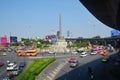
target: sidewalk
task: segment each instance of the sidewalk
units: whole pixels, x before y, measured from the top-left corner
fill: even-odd
[[[40,73],[37,77],[36,75],[36,80],[54,80],[55,77],[60,70],[67,62],[65,59],[56,59],[56,61],[52,63],[45,69],[41,72],[41,75]]]

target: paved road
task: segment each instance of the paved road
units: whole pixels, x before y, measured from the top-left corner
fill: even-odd
[[[38,53],[37,57],[24,57],[20,56],[20,57],[15,55],[18,53],[15,53],[14,51],[12,52],[7,52],[7,56],[2,56],[2,52],[0,52],[0,62],[1,60],[4,64],[4,66],[0,67],[0,80],[4,77],[6,77],[8,72],[6,70],[7,64],[7,60],[9,60],[11,62],[16,62],[18,65],[20,61],[25,61],[27,65],[26,68],[30,65],[33,60],[37,58],[50,57],[60,58],[64,58],[72,56],[76,56],[77,55],[69,54],[62,54],[64,53],[56,54],[44,54],[40,52],[41,53]]]
[[[87,72],[87,67],[90,66],[92,67],[95,74],[95,80],[116,80],[112,78],[114,77],[106,77],[105,79],[105,76],[108,76],[107,73],[106,69],[104,68],[109,67],[105,64],[101,63],[101,60],[99,58],[103,57],[100,55],[92,55],[94,56],[89,55],[83,58],[80,58],[79,55],[68,54],[64,54],[62,53],[54,55],[55,54],[49,54],[43,55],[43,53],[38,53],[38,56],[36,57],[18,57],[17,58],[16,53],[12,52],[14,53],[8,53],[8,55],[6,56],[0,56],[0,60],[1,60],[6,63],[6,60],[13,61],[11,62],[16,61],[18,63],[20,61],[26,61],[29,65],[32,61],[33,60],[37,58],[48,57],[53,57],[57,58],[56,63],[52,65],[51,69],[50,70],[48,66],[47,71],[47,72],[45,71],[46,76],[43,76],[45,77],[41,79],[44,80],[52,80],[51,77],[52,77],[57,80],[89,80],[89,78]],[[70,57],[74,57],[72,56],[77,56],[79,60],[80,64],[79,67],[75,68],[70,68],[68,62],[66,65],[66,63]],[[4,75],[7,73],[5,67],[6,69],[6,64],[4,67],[3,66],[1,70],[0,68],[1,73],[0,71],[0,77],[4,77],[2,75],[6,76]],[[47,75],[49,79],[44,78],[46,77]],[[38,76],[37,80],[40,80]],[[52,72],[51,74],[48,74],[49,71],[49,73]],[[112,54],[111,52],[110,54]],[[43,73],[44,75],[44,72]]]
[[[67,62],[66,63],[66,59],[57,59],[57,60],[49,65],[46,69],[42,71],[42,73],[37,76],[36,79],[37,80],[54,80],[54,79],[57,74]]]
[[[90,56],[87,56],[83,58],[78,57],[78,59],[80,63],[78,67],[76,68],[71,68],[69,67],[69,63],[67,63],[64,67],[64,69],[63,67],[57,76],[56,76],[55,80],[90,80],[88,74],[88,69],[87,71],[89,65],[93,70],[94,74],[94,80],[118,80],[108,72],[108,67],[110,67],[111,63],[111,62],[106,63],[106,64],[101,62],[101,60],[102,56],[100,55],[92,55],[94,56],[88,55]],[[113,54],[115,53],[111,53],[109,54]]]
[[[32,61],[27,58],[29,57],[19,57],[15,55],[17,54],[13,51],[14,52],[5,52],[8,54],[6,56],[2,56],[2,52],[0,52],[0,62],[1,60],[4,64],[4,66],[0,67],[0,80],[1,80],[5,77],[6,77],[8,73],[6,69],[7,65],[7,60],[9,60],[11,62],[16,62],[18,65],[20,61],[25,61],[27,63],[26,66],[27,68],[31,63]]]

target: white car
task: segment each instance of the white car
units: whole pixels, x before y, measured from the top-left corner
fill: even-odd
[[[54,54],[56,52],[50,51],[49,50],[49,54]]]
[[[97,54],[97,52],[92,52],[89,54],[93,55]]]
[[[72,54],[77,54],[79,52],[75,51],[72,51]]]
[[[17,65],[14,63],[10,63],[8,64],[6,69],[9,71],[9,70],[13,70]]]
[[[70,67],[77,67],[79,63],[78,60],[76,60],[70,63]]]
[[[80,56],[80,57],[84,57],[87,56],[87,52],[82,52]]]

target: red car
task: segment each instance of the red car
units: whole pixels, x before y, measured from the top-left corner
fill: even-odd
[[[50,52],[47,50],[45,50],[44,53],[47,54]]]
[[[0,67],[1,67],[5,64],[3,62],[0,62]]]
[[[70,63],[75,61],[76,60],[78,59],[74,57],[75,58],[71,58],[67,61]]]

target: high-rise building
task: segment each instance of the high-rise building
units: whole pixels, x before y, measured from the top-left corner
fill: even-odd
[[[59,36],[59,31],[57,31],[57,39]]]
[[[68,39],[70,36],[70,31],[68,29],[67,34]]]
[[[68,29],[67,33],[67,37],[70,38],[72,37],[72,31],[71,33]]]

